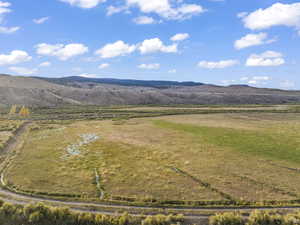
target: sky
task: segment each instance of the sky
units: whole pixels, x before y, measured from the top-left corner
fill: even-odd
[[[221,85],[244,84],[259,87],[290,89],[300,89],[300,1],[282,0],[129,0],[0,0],[0,73],[16,75],[54,77],[75,76],[151,80],[193,81]]]

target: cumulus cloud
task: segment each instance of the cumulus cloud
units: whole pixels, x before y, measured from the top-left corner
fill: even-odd
[[[240,39],[236,41],[234,45],[236,49],[241,49],[253,46],[255,46],[272,43],[273,42],[277,40],[273,39],[268,39],[268,34],[266,33],[260,33],[256,34],[248,34]]]
[[[3,14],[12,12],[11,11],[11,9],[9,7],[12,5],[8,2],[6,2],[0,1],[0,15]]]
[[[286,4],[280,3],[276,3],[269,7],[270,8],[263,9],[259,9],[243,17],[244,26],[252,30],[257,30],[266,29],[275,26],[283,26],[294,27],[298,29],[300,29],[300,3],[298,2],[299,3]]]
[[[262,84],[266,84],[267,80],[268,81],[272,79],[268,76],[255,76],[253,77],[248,79],[247,83],[249,84],[256,85]]]
[[[96,74],[92,74],[84,73],[77,76],[88,78],[96,78],[99,76]]]
[[[187,39],[191,36],[187,33],[179,33],[177,34],[170,38],[172,39],[169,40],[176,41],[182,41]]]
[[[177,4],[182,2],[177,0],[176,5],[175,5],[171,3],[175,1],[167,0],[150,0],[152,1],[146,0],[126,0],[126,4],[128,8],[131,7],[135,7],[139,8],[140,11],[144,13],[154,13],[166,19],[174,20],[178,20],[187,19],[195,15],[201,14],[201,13],[205,12],[205,10],[201,5],[193,4],[185,4],[179,5]]]
[[[35,46],[37,54],[47,56],[54,56],[59,58],[59,59],[64,61],[76,56],[78,56],[84,54],[88,52],[88,47],[82,44],[79,44],[75,43],[66,45],[62,44],[51,45],[51,44],[42,43]]]
[[[223,60],[221,61],[214,62],[208,61],[200,61],[198,64],[199,67],[210,69],[220,69],[234,66],[235,65],[239,64],[240,63],[236,60]]]
[[[133,19],[133,22],[140,25],[150,24],[154,24],[158,22],[157,21],[151,17],[145,16],[139,16],[141,17],[137,17]]]
[[[0,57],[0,66],[9,65],[11,65],[26,62],[31,60],[32,58],[27,52],[19,50],[13,50],[15,51],[11,51],[10,54],[1,54]]]
[[[101,69],[104,69],[110,67],[110,64],[106,63],[104,63],[98,66],[100,67],[97,68]]]
[[[152,39],[148,39],[143,41],[141,45],[139,46],[139,50],[141,53],[142,54],[146,54],[158,52],[169,53],[174,53],[178,52],[177,45],[177,44],[168,45],[168,46],[163,44],[163,42],[158,38],[154,38]]]
[[[257,66],[279,66],[285,63],[285,61],[281,53],[273,51],[267,51],[261,54],[253,54],[248,58],[246,62],[246,66],[252,66],[250,67]]]
[[[6,2],[0,1],[0,25],[3,21],[4,16],[3,15],[11,12],[12,11],[9,7],[12,5],[8,2]],[[20,29],[21,28],[17,26],[11,27],[0,26],[0,33],[3,34],[10,34],[14,33]]]
[[[138,68],[143,69],[152,70],[156,70],[160,68],[160,64],[156,63],[152,64],[142,64],[138,66]]]
[[[31,69],[22,67],[9,67],[9,71],[10,69],[11,71],[16,73],[20,75],[30,75],[34,74],[39,70],[35,69]]]
[[[39,63],[39,67],[47,67],[51,66],[51,62],[45,61],[47,62],[44,62],[40,64]]]
[[[108,44],[103,47],[95,52],[95,54],[101,56],[101,58],[112,58],[120,56],[124,56],[133,53],[136,49],[136,45],[131,45],[127,44],[120,40],[114,43]]]
[[[51,18],[47,17],[41,17],[43,18],[34,19],[33,22],[37,24],[42,24],[49,20]]]
[[[126,6],[116,6],[110,5],[112,6],[108,6],[106,9],[107,13],[105,14],[108,16],[110,16],[114,14],[122,12],[127,10],[129,8]]]
[[[62,2],[68,3],[73,6],[77,6],[77,7],[89,9],[87,8],[93,8],[97,6],[101,3],[105,2],[107,0],[59,0]]]
[[[5,34],[10,34],[14,33],[20,29],[20,27],[6,27],[0,26],[0,33]]]
[[[147,39],[142,42],[143,43],[133,44],[131,45],[124,42],[124,41],[120,40],[114,43],[107,44],[101,48],[96,51],[95,50],[95,54],[100,56],[102,58],[113,58],[115,57],[128,55],[138,50],[141,54],[147,54],[159,52],[166,53],[174,53],[178,52],[178,48],[177,50],[178,45],[176,44],[168,45],[164,45],[164,43],[158,38],[154,38],[152,39]]]

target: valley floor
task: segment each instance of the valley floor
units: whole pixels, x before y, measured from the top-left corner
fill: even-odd
[[[300,176],[300,114],[294,113],[245,113],[227,113],[192,115],[182,115],[142,118],[113,120],[53,121],[36,121],[32,123],[21,147],[4,173],[5,181],[9,187],[21,192],[45,194],[49,196],[62,196],[74,198],[97,200],[113,200],[141,202],[165,201],[169,203],[181,201],[191,204],[202,202],[244,202],[280,201],[287,202],[300,199],[300,181],[296,177]]]

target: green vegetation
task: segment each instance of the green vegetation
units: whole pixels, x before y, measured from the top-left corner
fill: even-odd
[[[172,129],[193,134],[197,136],[200,140],[214,145],[219,147],[228,148],[237,151],[242,154],[250,154],[254,156],[259,156],[277,160],[284,160],[297,163],[300,163],[300,148],[299,141],[300,135],[296,134],[292,136],[287,135],[283,135],[276,130],[274,131],[268,129],[263,131],[253,130],[246,130],[231,128],[209,127],[185,124],[179,124],[160,120],[155,121],[155,123],[159,127]]]

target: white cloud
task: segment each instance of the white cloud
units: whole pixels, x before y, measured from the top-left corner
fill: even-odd
[[[140,25],[150,24],[154,24],[158,22],[157,21],[151,17],[145,16],[139,16],[141,17],[137,17],[133,19],[133,22]]]
[[[240,81],[245,81],[249,80],[249,77],[242,77],[241,76]]]
[[[152,70],[156,70],[160,68],[160,64],[156,63],[154,64],[142,64],[138,66],[138,68],[143,69]]]
[[[100,4],[101,3],[105,2],[107,0],[60,0],[60,1],[68,3],[73,6],[77,6],[77,7],[89,9],[87,8],[93,8]]]
[[[84,54],[88,52],[88,47],[82,44],[79,44],[75,43],[66,45],[60,44],[53,45],[44,43],[42,43],[35,46],[37,50],[37,54],[47,56],[55,56],[64,61],[76,56],[78,56]]]
[[[169,53],[174,53],[178,52],[177,45],[178,44],[173,44],[168,46],[164,45],[162,41],[158,38],[154,38],[152,39],[148,39],[143,41],[143,42],[139,47],[141,54],[146,54],[158,52]]]
[[[0,33],[5,34],[10,34],[14,33],[20,29],[20,27],[6,27],[0,26]]]
[[[279,66],[285,63],[285,61],[281,53],[273,51],[267,51],[261,54],[253,54],[248,58],[246,62],[246,66]]]
[[[236,84],[237,81],[235,80],[222,80],[221,82],[222,84],[227,86],[230,85]]]
[[[266,76],[255,76],[251,79],[258,81],[266,81],[270,80],[270,77]]]
[[[42,24],[46,22],[46,21],[50,19],[49,17],[41,17],[43,18],[34,19],[33,22],[37,24]]]
[[[84,73],[79,75],[80,77],[91,78],[96,78],[99,76],[96,74],[92,74]]]
[[[172,69],[167,72],[169,73],[177,73],[177,70],[176,69]]]
[[[35,69],[30,69],[22,67],[9,67],[9,71],[10,70],[20,75],[30,75],[34,74],[39,70]]]
[[[220,69],[228,67],[231,67],[240,63],[236,60],[221,60],[223,61],[214,62],[204,61],[200,61],[198,64],[199,67],[210,69]]]
[[[0,24],[2,23],[4,18],[3,14],[6,14],[11,12],[12,11],[9,7],[12,5],[8,2],[6,2],[0,1]],[[13,27],[10,27],[0,26],[0,33],[3,34],[10,34],[14,33],[20,29],[21,28],[17,26]]]
[[[153,1],[145,0],[126,0],[128,6],[137,6],[142,12],[147,13],[156,13],[162,15],[171,10],[171,6],[169,2],[169,0],[151,0]]]
[[[179,33],[177,34],[170,38],[172,39],[169,40],[176,41],[182,41],[187,39],[191,36],[187,33]]]
[[[201,14],[201,13],[205,12],[205,10],[201,5],[193,4],[187,4],[179,5],[177,4],[182,2],[178,0],[176,5],[173,5],[171,0],[150,0],[152,1],[146,0],[126,0],[127,6],[128,7],[138,7],[142,13],[155,13],[162,17],[166,19],[177,20],[187,19],[195,15]]]
[[[181,19],[190,18],[191,16],[199,14],[205,12],[205,10],[202,6],[194,4],[185,4],[183,5],[177,9],[177,18]]]
[[[255,85],[264,84],[268,83],[266,82],[272,79],[268,76],[255,76],[253,77],[248,79],[247,83],[250,84]]]
[[[106,10],[107,10],[107,11],[106,15],[109,16],[113,15],[114,14],[119,13],[128,9],[128,7],[126,6],[118,6],[120,7],[112,6],[108,6]]]
[[[98,66],[100,67],[97,68],[101,69],[104,69],[110,67],[110,64],[106,63],[104,63]]]
[[[124,56],[133,53],[136,49],[136,45],[131,45],[127,44],[120,40],[114,43],[108,44],[103,47],[95,52],[96,55],[100,55],[103,58],[111,58],[120,56]]]
[[[46,61],[48,62],[44,62],[40,64],[39,63],[39,67],[47,67],[51,66],[51,62]]]
[[[236,49],[241,49],[253,46],[255,46],[272,43],[273,41],[274,43],[275,39],[268,39],[268,34],[266,33],[260,33],[256,34],[249,34],[243,37],[239,40],[235,41],[235,45],[234,43]]]
[[[11,11],[11,9],[9,7],[12,5],[8,2],[6,2],[0,1],[0,15],[3,14],[12,12]]]
[[[254,30],[258,30],[265,29],[269,28],[273,26],[280,26],[280,25],[284,26],[295,27],[298,29],[300,28],[300,4],[299,2],[297,3],[290,4],[276,3],[274,4],[268,8],[264,9],[259,9],[249,14],[243,18],[244,25],[248,28]]]
[[[0,66],[7,65],[11,65],[26,62],[31,60],[32,58],[33,57],[29,56],[27,52],[19,50],[13,50],[15,51],[11,51],[11,53],[7,55],[3,54],[0,55]]]

